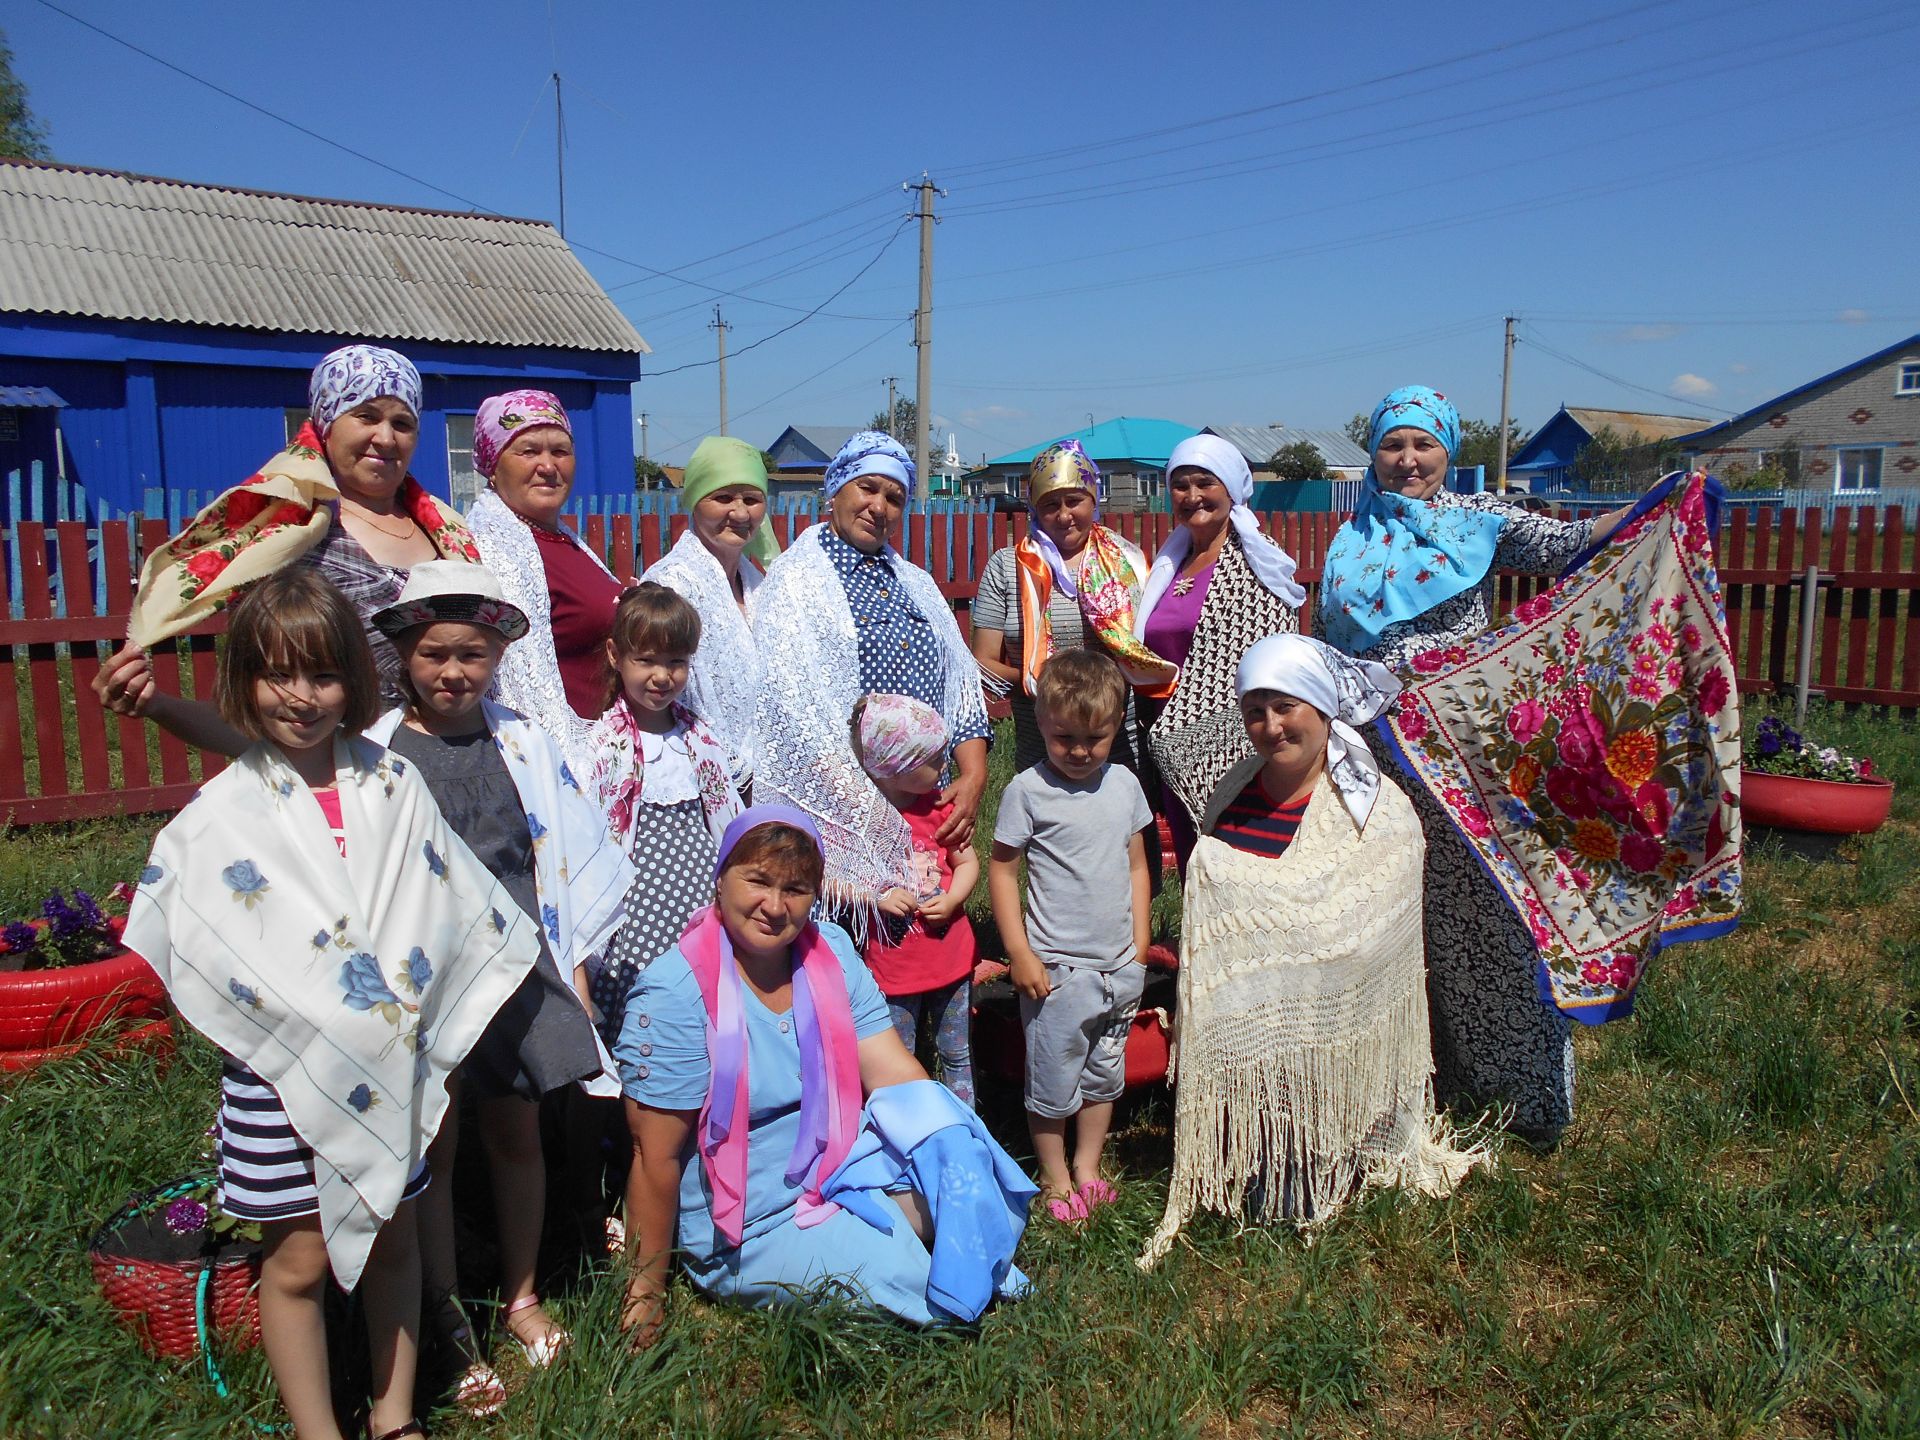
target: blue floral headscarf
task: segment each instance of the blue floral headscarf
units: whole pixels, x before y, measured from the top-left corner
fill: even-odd
[[[1408,621],[1478,584],[1492,566],[1504,514],[1414,499],[1383,490],[1370,463],[1353,517],[1339,530],[1325,558],[1320,602],[1322,627],[1329,641],[1341,651],[1358,656],[1375,646],[1388,625]],[[1425,386],[1405,386],[1390,392],[1371,413],[1368,450],[1376,452],[1385,434],[1410,425],[1433,435],[1452,458],[1461,439],[1458,410],[1442,393]]]
[[[824,494],[830,499],[848,481],[862,475],[881,475],[895,480],[907,488],[910,500],[916,473],[914,461],[902,445],[884,432],[868,430],[855,433],[841,448],[824,474]]]
[[[412,361],[392,350],[367,344],[354,344],[337,349],[324,357],[311,374],[309,392],[311,422],[322,437],[339,417],[373,398],[398,397],[418,417],[422,406],[422,381]]]

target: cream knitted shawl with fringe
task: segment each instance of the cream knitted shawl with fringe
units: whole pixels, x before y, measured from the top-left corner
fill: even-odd
[[[1167,1253],[1184,1222],[1200,1207],[1264,1223],[1298,1218],[1297,1188],[1315,1198],[1314,1222],[1323,1221],[1362,1186],[1411,1185],[1426,1195],[1446,1195],[1485,1153],[1456,1149],[1434,1111],[1422,931],[1423,836],[1413,807],[1397,785],[1384,785],[1363,833],[1323,775],[1288,851],[1276,858],[1254,856],[1206,835],[1193,853],[1186,885],[1176,1038],[1175,1168],[1163,1221],[1138,1263],[1148,1269]]]

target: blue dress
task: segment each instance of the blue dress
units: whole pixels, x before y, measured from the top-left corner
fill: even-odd
[[[801,1186],[787,1182],[784,1173],[798,1132],[801,1095],[801,1061],[792,1011],[775,1014],[747,987],[742,987],[748,1040],[749,1125],[748,1174],[741,1247],[730,1249],[715,1231],[705,1166],[692,1150],[684,1166],[680,1191],[678,1242],[691,1277],[707,1294],[757,1306],[796,1301],[827,1283],[848,1297],[920,1325],[940,1321],[927,1302],[931,1256],[904,1218],[887,1234],[845,1208],[807,1229],[794,1219]],[[699,1110],[711,1085],[704,1004],[688,962],[677,945],[641,972],[629,997],[615,1054],[628,1098],[664,1110]],[[829,922],[819,928],[842,965],[858,1040],[892,1030],[888,1005],[845,932]]]

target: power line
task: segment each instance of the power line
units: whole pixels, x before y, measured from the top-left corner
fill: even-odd
[[[1552,348],[1540,341],[1528,325],[1529,337],[1524,341],[1540,352],[1616,385],[1683,405],[1708,409],[1718,414],[1732,416],[1739,412],[1708,404],[1696,396],[1681,396],[1668,391],[1642,385],[1609,373],[1575,357]]]
[[[732,352],[737,357],[787,333],[823,311],[825,307],[874,267],[911,222],[903,218],[870,260],[835,292],[813,309],[788,324]],[[675,373],[718,363],[718,360],[704,360],[651,372],[651,378],[658,379]]]

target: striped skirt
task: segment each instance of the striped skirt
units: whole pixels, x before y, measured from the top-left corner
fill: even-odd
[[[319,1213],[312,1151],[297,1135],[274,1088],[246,1066],[228,1057],[223,1060],[218,1128],[220,1172],[219,1203],[228,1213],[248,1221],[280,1221]],[[424,1157],[404,1190],[402,1199],[411,1199],[425,1189],[431,1175]]]

